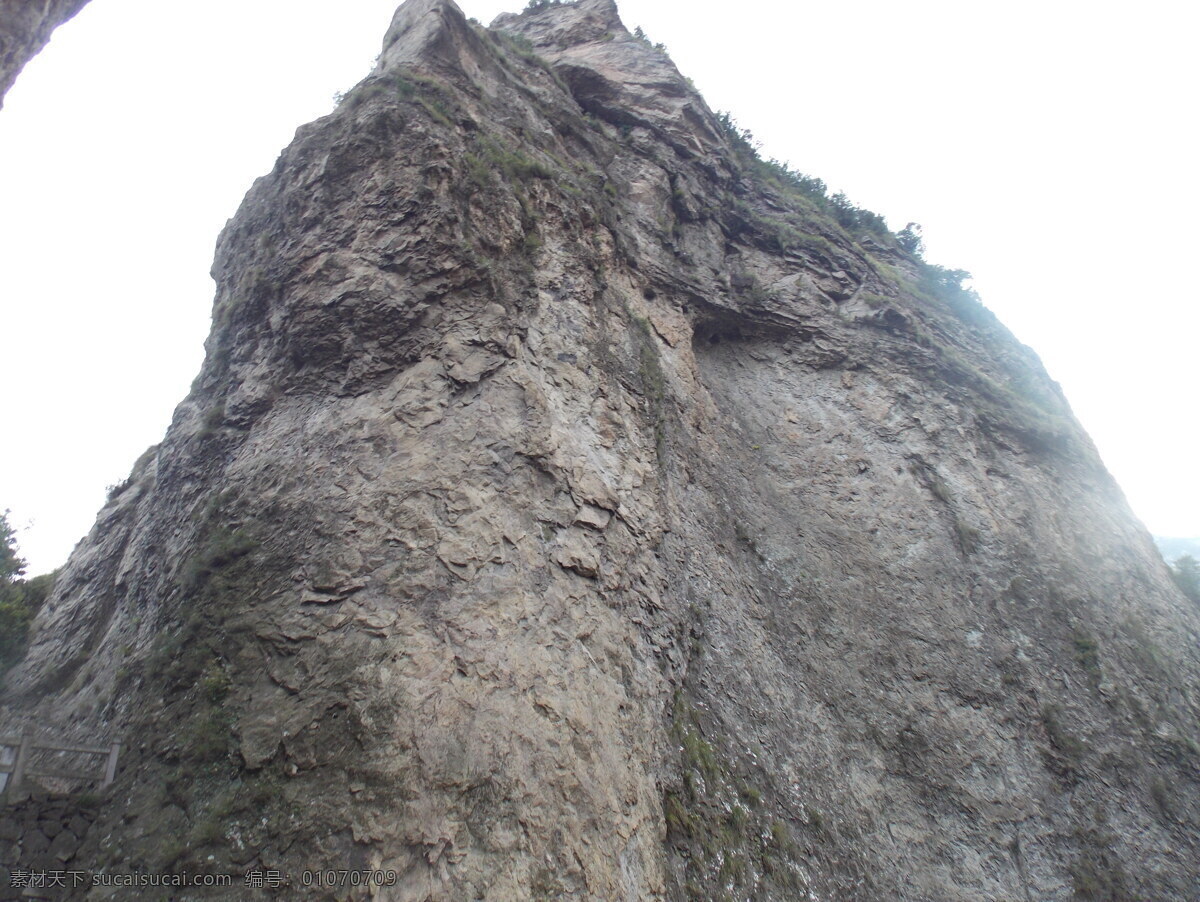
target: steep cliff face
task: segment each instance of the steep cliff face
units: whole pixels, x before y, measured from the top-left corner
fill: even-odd
[[[1200,894],[1197,612],[1172,587],[1161,561],[1037,358],[969,297],[941,286],[887,234],[839,227],[817,196],[752,156],[660,52],[626,33],[610,0],[581,0],[475,26],[448,0],[411,0],[397,12],[375,71],[329,116],[306,127],[252,190],[218,242],[214,323],[204,367],[166,436],[113,495],[40,616],[28,658],[7,677],[5,717],[71,733],[120,732],[129,741],[120,776],[76,860],[111,869],[265,869],[382,868],[398,873],[377,899],[1190,899]],[[365,899],[366,891],[293,887],[282,895]]]
[[[5,95],[26,63],[46,45],[54,28],[73,17],[89,0],[44,0],[38,3],[27,0],[0,0],[0,107]]]

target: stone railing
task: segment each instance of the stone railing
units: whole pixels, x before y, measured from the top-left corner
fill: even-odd
[[[27,730],[19,737],[0,737],[0,789],[19,789],[27,779],[35,777],[79,781],[102,780],[101,787],[107,787],[115,777],[121,743],[113,742],[103,747],[76,745],[35,738]],[[103,755],[104,769],[102,774],[91,768],[76,763],[83,759],[94,759]]]

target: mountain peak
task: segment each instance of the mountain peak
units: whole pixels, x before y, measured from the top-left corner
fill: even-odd
[[[453,0],[407,0],[397,9],[386,33],[376,73],[396,67],[436,69],[446,67],[456,70],[462,70],[467,57],[479,48],[479,40],[473,32],[462,11]]]
[[[552,47],[559,49],[590,41],[611,40],[614,35],[628,33],[620,18],[616,3],[611,0],[578,0],[573,3],[550,3],[515,14],[501,14],[494,19],[490,27],[521,33],[539,47]]]
[[[295,139],[251,190],[217,242],[213,327],[204,368],[161,443],[113,493],[38,612],[23,659],[4,675],[2,733],[28,724],[78,746],[124,736],[118,772],[72,853],[40,831],[63,811],[14,815],[5,866],[175,873],[379,874],[389,888],[315,886],[314,893],[410,899],[892,899],[1193,898],[1200,875],[1200,611],[1181,594],[1046,371],[949,272],[921,262],[878,217],[826,194],[824,183],[759,158],[727,120],[717,120],[662,50],[624,31],[610,2],[547,4],[483,29],[447,0],[412,0],[396,12],[377,71]]]
[[[576,102],[586,111],[606,121],[625,128],[644,126],[688,156],[704,156],[721,145],[715,118],[689,80],[683,76],[663,49],[629,33],[620,19],[616,4],[610,0],[579,0],[575,3],[552,3],[517,14],[500,15],[492,22],[492,29],[516,34],[529,41],[535,51],[545,57],[568,86]]]

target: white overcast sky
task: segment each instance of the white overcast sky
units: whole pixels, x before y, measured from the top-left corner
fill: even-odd
[[[972,3],[954,0],[709,4],[676,0],[624,0],[622,18],[662,42],[715,108],[729,110],[775,155],[887,217],[894,229],[913,219],[924,225],[929,260],[973,272],[984,301],[1045,360],[1140,517],[1157,534],[1200,536],[1200,470],[1195,459],[1200,296],[1190,265],[1200,244],[1197,5],[1180,1]],[[267,172],[298,126],[330,111],[332,97],[367,74],[395,5],[391,0],[208,0],[200,5],[141,0],[93,0],[25,70],[0,111],[0,354],[6,388],[5,430],[0,446],[0,510],[8,507],[32,574],[58,566],[91,525],[109,484],[121,481],[142,449],[159,440],[200,365],[214,287],[208,275],[216,235],[254,179]],[[464,0],[464,12],[485,22],[522,4]]]

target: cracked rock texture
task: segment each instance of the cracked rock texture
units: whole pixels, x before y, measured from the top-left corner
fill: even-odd
[[[47,44],[54,28],[73,17],[89,0],[0,0],[0,108],[7,92],[26,63]]]
[[[375,70],[328,116],[303,128],[221,234],[213,271],[218,285],[206,363],[165,438],[114,492],[41,613],[26,660],[6,676],[5,721],[77,736],[124,736],[122,768],[75,858],[111,870],[280,870],[294,879],[289,889],[188,890],[186,896],[435,900],[1031,900],[1200,898],[1199,612],[1175,590],[1157,553],[1039,361],[968,294],[941,285],[887,233],[839,226],[826,202],[762,162],[714,115],[664,54],[626,32],[609,0],[583,0],[475,25],[449,0],[411,0],[397,12]],[[303,869],[391,869],[394,884],[333,890],[299,885]]]

